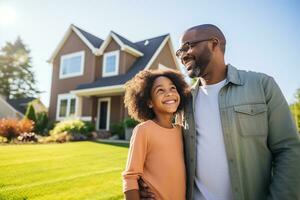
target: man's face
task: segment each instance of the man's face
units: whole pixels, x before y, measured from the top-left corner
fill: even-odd
[[[188,72],[189,77],[193,78],[196,77],[203,77],[206,73],[206,69],[212,58],[212,53],[208,45],[209,39],[207,38],[203,38],[198,34],[194,31],[188,31],[182,36],[181,41],[181,47],[188,42],[193,41],[201,41],[199,42],[191,43],[188,48],[182,48],[185,50],[180,57],[180,59],[183,65],[184,65]]]

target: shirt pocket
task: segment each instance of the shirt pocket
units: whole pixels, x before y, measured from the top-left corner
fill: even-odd
[[[246,136],[263,136],[267,135],[268,131],[267,109],[267,106],[264,104],[249,104],[247,105],[242,105],[234,106],[234,109],[236,117],[240,130],[239,130],[241,135]]]

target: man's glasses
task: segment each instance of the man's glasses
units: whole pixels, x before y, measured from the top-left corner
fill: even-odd
[[[181,58],[183,55],[185,53],[190,49],[196,45],[196,44],[201,42],[208,41],[212,40],[212,38],[208,39],[196,40],[186,42],[183,44],[181,48],[176,51],[176,56],[179,58]]]

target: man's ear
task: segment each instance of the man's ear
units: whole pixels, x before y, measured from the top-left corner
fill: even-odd
[[[217,38],[213,38],[212,41],[212,49],[215,50],[215,49],[220,43],[220,42]]]

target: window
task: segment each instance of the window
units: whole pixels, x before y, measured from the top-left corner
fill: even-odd
[[[57,111],[57,120],[62,120],[67,117],[70,117],[75,115],[76,107],[76,96],[71,94],[60,94],[59,96],[58,94]]]
[[[110,76],[118,75],[119,67],[119,51],[112,51],[114,52],[105,53],[103,59],[103,69],[102,71],[103,77]]]
[[[61,79],[66,78],[78,76],[83,75],[84,59],[84,51],[80,51],[82,52],[78,52],[61,56],[60,69],[60,77]]]

